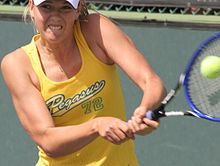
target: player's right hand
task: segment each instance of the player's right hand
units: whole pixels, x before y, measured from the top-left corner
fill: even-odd
[[[127,125],[127,123],[117,118],[111,117],[99,117],[101,118],[97,118],[97,130],[100,136],[104,138],[106,140],[114,144],[119,145],[124,142],[130,139],[134,139],[134,135],[131,128]]]

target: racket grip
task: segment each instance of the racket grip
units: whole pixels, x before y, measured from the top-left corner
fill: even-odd
[[[150,110],[146,112],[146,118],[151,119],[149,120],[153,120],[152,117],[152,111]]]
[[[155,113],[157,112],[150,110],[146,112],[146,118],[150,119],[151,120],[157,121],[160,117],[161,116],[157,116],[159,115]]]
[[[154,110],[150,110],[146,112],[146,118],[150,119],[151,120],[157,121],[159,118],[167,116],[165,114],[165,110],[164,109],[165,105],[163,104],[161,104],[158,108]]]

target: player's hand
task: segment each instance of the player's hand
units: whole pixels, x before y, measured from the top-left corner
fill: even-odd
[[[128,121],[128,125],[130,129],[131,129],[134,134],[141,135],[143,136],[151,133],[159,127],[159,121],[156,121],[150,120],[147,118],[146,117],[146,111],[147,111],[146,107],[140,106],[142,107],[138,107],[134,112],[134,114],[131,119],[131,120]]]
[[[131,129],[131,128],[128,127],[127,123],[117,118],[111,117],[102,117],[100,118],[96,118],[98,119],[97,123],[97,127],[99,135],[108,141],[114,144],[119,145],[124,142],[130,139],[134,139],[134,135]]]

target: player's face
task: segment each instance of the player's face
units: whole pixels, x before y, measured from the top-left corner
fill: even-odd
[[[31,15],[34,20],[35,25],[41,36],[51,41],[57,41],[63,38],[71,36],[73,32],[73,26],[76,19],[78,18],[79,14],[78,10],[74,9],[71,4],[63,0],[48,0],[38,6],[31,5]]]

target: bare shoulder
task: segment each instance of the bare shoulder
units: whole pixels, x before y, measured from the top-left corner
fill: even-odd
[[[1,68],[3,72],[6,70],[11,69],[9,68],[14,68],[20,64],[25,58],[25,52],[20,48],[4,56],[4,58],[2,60],[1,64]]]
[[[17,82],[17,83],[23,79],[24,80],[30,80],[33,84],[33,80],[37,80],[35,75],[31,66],[31,62],[30,62],[29,58],[22,48],[20,48],[16,50],[4,56],[4,57],[1,62],[1,70],[5,81],[8,86],[10,86],[13,82]],[[38,81],[35,81],[35,85],[38,85]]]
[[[12,70],[18,72],[21,70],[25,70],[23,69],[27,68],[28,64],[30,63],[29,60],[28,56],[26,54],[23,49],[20,48],[8,54],[3,58],[1,64],[1,68],[4,76],[5,71],[6,72],[10,72]]]
[[[100,43],[101,45],[106,39],[106,41],[118,39],[123,39],[129,43],[133,46],[134,46],[133,41],[120,29],[118,25],[114,23],[114,21],[107,17],[101,14],[91,14],[87,16],[86,21],[81,22],[83,34],[84,33],[87,37],[92,39],[93,41],[96,40],[96,42]],[[114,44],[114,43],[115,42],[111,43]]]
[[[113,22],[113,20],[112,20],[106,16],[102,15],[104,14],[97,13],[92,14],[88,15],[88,20],[91,24],[92,23],[95,21],[95,23],[103,23],[103,21],[107,23],[108,23],[112,24]]]
[[[95,13],[97,14],[91,14],[86,17],[86,21],[82,21],[81,24],[81,25],[83,29],[83,31],[87,31],[93,34],[97,34],[96,35],[103,32],[103,31],[107,31],[109,29],[113,28],[113,29],[118,27],[113,23],[111,19],[101,14]]]
[[[110,65],[114,63],[110,57],[109,57],[104,45],[103,44],[103,38],[105,38],[105,36],[103,32],[103,25],[102,21],[106,19],[107,22],[111,23],[111,21],[107,18],[104,16],[100,14],[91,14],[87,16],[86,20],[80,22],[83,35],[85,38],[91,50],[98,59],[104,63]]]

